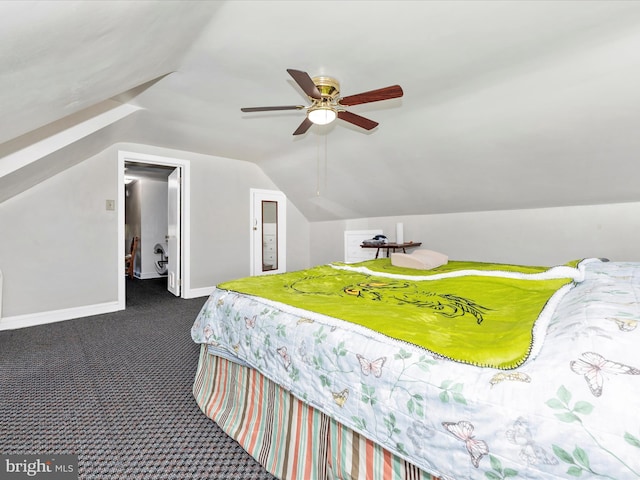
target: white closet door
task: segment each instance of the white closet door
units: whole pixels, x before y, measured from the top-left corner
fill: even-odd
[[[168,259],[167,268],[167,290],[176,296],[181,296],[181,267],[180,262],[181,254],[180,250],[181,228],[180,229],[181,221],[181,204],[180,206],[181,194],[180,169],[176,168],[168,177],[168,218],[167,255]]]

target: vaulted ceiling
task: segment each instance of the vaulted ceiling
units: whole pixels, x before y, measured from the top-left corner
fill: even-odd
[[[640,201],[640,1],[266,1],[6,1],[0,3],[0,174],[1,201],[113,143],[127,140],[257,163],[310,221],[376,216],[420,214]],[[340,120],[326,126],[313,126],[305,135],[291,135],[305,117],[304,110],[242,113],[239,107],[310,104],[309,100],[287,72],[289,68],[337,78],[345,96],[399,83],[405,92],[402,98],[350,107],[349,111],[380,123],[370,132]]]

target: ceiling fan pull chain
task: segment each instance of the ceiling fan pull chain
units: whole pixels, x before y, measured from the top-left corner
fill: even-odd
[[[328,155],[327,151],[328,141],[328,135],[325,133],[324,137],[325,141],[325,147],[324,168],[324,184],[323,186],[325,191],[327,188],[327,182],[328,170],[327,161]]]
[[[320,197],[320,136],[317,136],[317,153],[316,158],[317,156],[316,175],[317,176],[316,183],[316,196]]]

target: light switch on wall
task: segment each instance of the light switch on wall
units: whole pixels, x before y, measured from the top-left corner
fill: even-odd
[[[106,202],[106,210],[111,211],[115,210],[115,200],[111,200],[107,199]]]

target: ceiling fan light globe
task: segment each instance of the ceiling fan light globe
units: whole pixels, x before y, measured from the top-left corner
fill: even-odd
[[[324,125],[328,124],[332,122],[336,119],[337,115],[336,111],[331,108],[325,107],[321,107],[319,108],[313,109],[308,112],[308,118],[312,123],[320,125]]]

